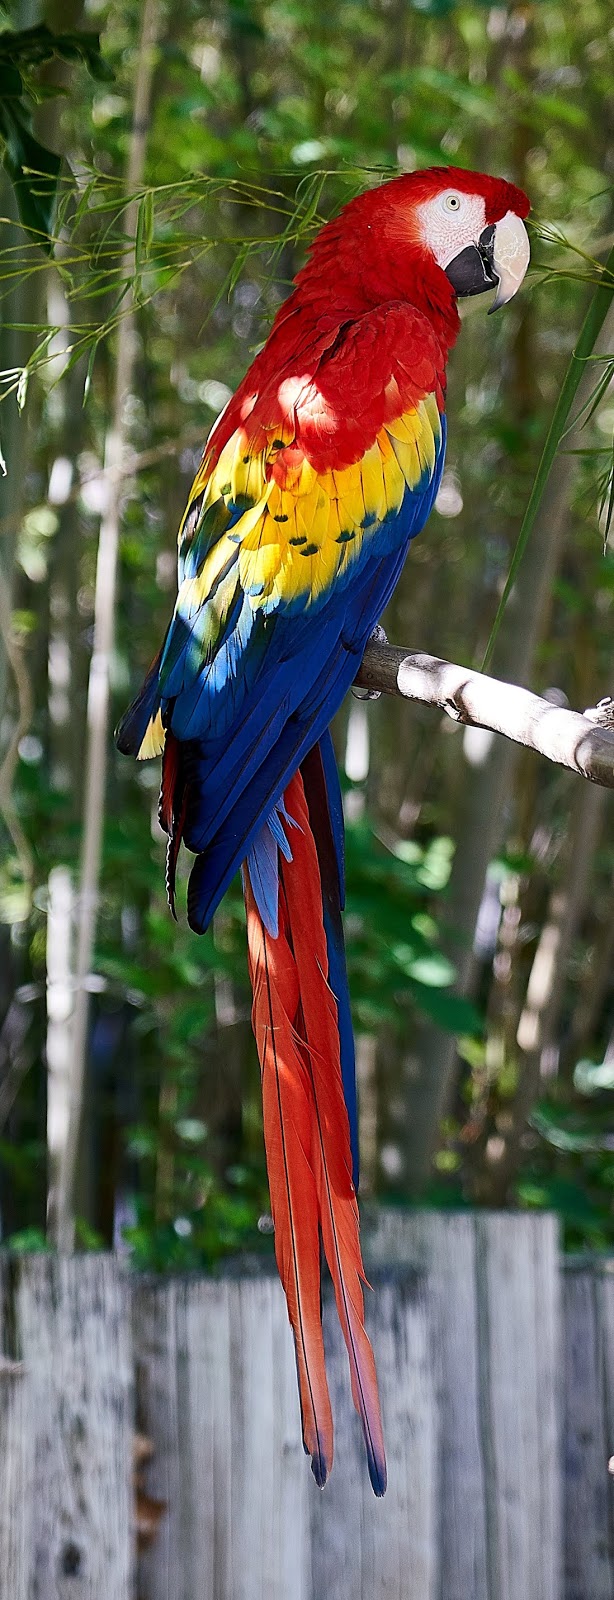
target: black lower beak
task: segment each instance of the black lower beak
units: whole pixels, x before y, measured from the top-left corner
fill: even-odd
[[[466,297],[481,293],[495,286],[498,282],[498,277],[494,270],[493,257],[495,225],[491,224],[483,230],[477,243],[467,246],[450,262],[445,270],[449,280],[458,297]]]

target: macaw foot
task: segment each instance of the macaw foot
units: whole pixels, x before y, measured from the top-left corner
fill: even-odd
[[[591,707],[584,710],[583,715],[592,722],[603,727],[614,728],[614,697],[606,695],[599,701],[595,707]]]
[[[367,701],[377,701],[381,696],[381,691],[377,690],[370,690],[355,686],[352,689],[352,694],[360,700]],[[380,624],[376,624],[369,638],[369,643],[388,644],[388,640],[385,631]]]

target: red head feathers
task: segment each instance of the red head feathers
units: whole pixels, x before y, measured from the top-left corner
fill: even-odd
[[[458,168],[441,167],[402,175],[356,197],[316,237],[309,261],[296,280],[301,300],[306,303],[327,293],[329,305],[347,306],[352,314],[389,301],[408,301],[438,323],[436,331],[452,344],[458,329],[456,296],[493,286],[500,276],[494,270],[485,282],[483,273],[459,285],[447,271],[451,260],[467,247],[479,251],[481,235],[511,217],[523,276],[528,262],[528,243],[522,221],[531,208],[526,194],[508,181]]]

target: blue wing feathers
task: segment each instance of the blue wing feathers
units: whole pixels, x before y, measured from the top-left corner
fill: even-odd
[[[321,737],[319,743],[319,749],[327,795],[329,817],[338,875],[340,909],[344,910],[345,900],[345,860],[344,837],[344,818],[342,796],[332,738],[328,728]]]
[[[138,755],[148,724],[157,713],[160,703],[160,687],[159,682],[160,664],[163,651],[162,647],[151,666],[139,693],[120,721],[115,735],[117,746],[121,753],[134,756]]]
[[[120,725],[120,749],[137,750],[149,717],[161,704],[164,723],[183,744],[183,802],[176,805],[186,845],[197,854],[187,897],[190,925],[203,932],[240,863],[250,851],[267,915],[264,919],[270,926],[275,902],[274,861],[279,844],[277,812],[286,784],[311,747],[323,736],[353,678],[370,633],[384,610],[397,581],[409,543],[427,519],[439,485],[445,449],[445,421],[434,473],[422,490],[407,491],[397,516],[386,517],[366,556],[349,569],[350,582],[334,585],[312,610],[279,609],[271,616],[253,608],[231,569],[192,616],[189,595],[183,616],[180,602],[159,662],[154,664],[141,694]],[[321,751],[329,794],[329,816],[335,842],[340,904],[343,898],[342,812],[332,749],[327,735]],[[202,520],[209,547],[228,527],[228,516],[209,508]],[[199,555],[193,544],[182,565],[188,578],[199,571]]]
[[[300,670],[293,673],[281,706],[275,711],[257,745],[241,753],[233,785],[228,789],[228,772],[223,756],[208,769],[208,755],[198,761],[198,782],[194,786],[194,801],[188,803],[185,836],[188,847],[199,852],[191,877],[188,898],[188,918],[195,931],[203,931],[257,832],[262,818],[268,816],[300,761],[328,726],[352,681],[372,627],[371,616],[378,617],[383,607],[378,601],[382,590],[387,596],[391,575],[381,562],[372,577],[371,605],[362,621],[362,630],[352,641],[352,650],[339,637],[338,621],[336,652],[323,661],[320,650],[311,652],[311,690],[306,696]],[[349,638],[349,616],[344,623]]]

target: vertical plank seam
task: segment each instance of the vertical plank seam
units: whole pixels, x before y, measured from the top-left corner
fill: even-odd
[[[475,1277],[478,1384],[478,1418],[484,1492],[484,1520],[486,1547],[486,1576],[488,1600],[502,1600],[499,1589],[500,1553],[500,1534],[497,1510],[497,1486],[493,1438],[491,1376],[488,1252],[489,1248],[488,1225],[484,1218],[477,1216],[474,1220],[475,1244]]]
[[[609,1343],[607,1335],[607,1282],[603,1273],[593,1271],[592,1275],[595,1301],[595,1321],[598,1340],[599,1377],[603,1408],[605,1457],[602,1466],[605,1478],[606,1522],[608,1545],[607,1552],[610,1600],[614,1600],[614,1497],[611,1480],[608,1475],[608,1454],[610,1450],[612,1438],[612,1386],[609,1380]]]
[[[550,1321],[548,1314],[549,1271],[551,1263],[550,1240],[540,1251],[540,1237],[545,1231],[536,1218],[531,1218],[531,1256],[534,1290],[532,1310],[532,1335],[536,1357],[544,1345],[543,1331],[548,1332]],[[539,1514],[539,1527],[544,1530],[550,1528],[555,1537],[561,1525],[557,1505],[553,1508],[548,1496],[553,1464],[548,1453],[543,1430],[537,1429],[537,1441],[539,1477],[538,1492]],[[554,1405],[554,1421],[555,1429],[554,1452],[555,1474],[559,1495],[562,1478],[560,1462],[560,1429],[561,1353],[557,1325],[553,1326],[555,1370],[546,1389],[546,1400],[549,1406]],[[540,1556],[540,1579],[545,1600],[560,1600],[560,1550],[555,1550],[553,1541],[550,1554],[557,1566],[549,1573],[543,1562],[548,1559],[548,1542],[541,1537],[538,1541]],[[557,1305],[549,1305],[556,1325]],[[538,1383],[543,1374],[538,1373],[536,1361],[536,1377]],[[554,1529],[551,1523],[554,1509]]]

